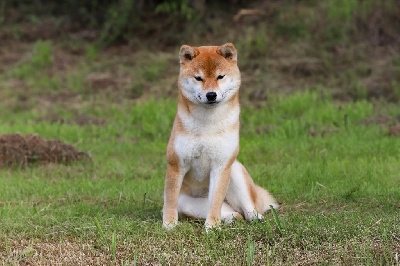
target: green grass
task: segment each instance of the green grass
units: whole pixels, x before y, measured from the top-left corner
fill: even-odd
[[[79,112],[104,118],[109,123],[107,127],[50,124],[46,122],[34,122],[42,114],[33,110],[14,113],[4,108],[0,110],[6,115],[0,117],[1,133],[37,133],[49,139],[60,139],[88,152],[93,158],[93,162],[73,165],[32,166],[26,169],[0,169],[0,260],[6,263],[27,262],[101,263],[136,264],[154,263],[169,264],[244,264],[249,265],[270,264],[396,264],[395,257],[400,254],[400,218],[398,206],[400,202],[400,168],[399,159],[400,139],[387,135],[387,128],[375,125],[366,126],[358,123],[361,119],[375,115],[376,109],[373,103],[364,100],[340,105],[317,91],[310,90],[285,97],[272,96],[269,101],[256,108],[247,103],[242,109],[241,122],[241,149],[239,158],[246,166],[256,183],[268,189],[283,206],[275,212],[267,214],[264,221],[252,223],[244,222],[223,226],[221,231],[206,234],[202,222],[183,220],[175,230],[167,233],[161,226],[163,183],[166,168],[165,151],[175,111],[176,100],[170,98],[137,102],[108,103],[100,107],[96,102],[85,104]],[[381,112],[399,116],[400,112],[396,106],[386,104],[380,107]],[[75,115],[73,110],[66,108],[60,113],[66,117]],[[269,127],[268,133],[256,129]],[[321,131],[332,129],[322,137]]]
[[[33,165],[25,169],[0,169],[0,261],[5,264],[118,264],[122,265],[151,264],[188,264],[265,265],[294,264],[397,265],[400,254],[400,138],[388,135],[388,125],[365,125],[358,121],[381,114],[400,118],[398,103],[388,103],[379,97],[395,102],[400,99],[400,57],[395,41],[398,36],[398,8],[395,0],[379,1],[270,1],[263,8],[268,15],[244,17],[234,23],[232,18],[237,10],[211,6],[214,13],[194,17],[185,0],[174,6],[160,6],[158,12],[167,13],[165,23],[144,21],[136,14],[131,0],[123,0],[109,8],[104,24],[84,26],[96,29],[97,38],[90,43],[75,30],[52,40],[25,43],[26,39],[41,39],[30,36],[31,28],[24,24],[8,22],[4,7],[0,7],[1,40],[5,42],[0,61],[0,133],[36,133],[48,139],[59,139],[89,153],[94,161],[69,165]],[[281,208],[267,214],[265,220],[253,223],[243,222],[222,226],[222,230],[206,234],[203,222],[182,219],[175,231],[167,232],[162,229],[163,184],[166,168],[165,154],[176,106],[179,45],[217,45],[233,41],[239,52],[239,65],[242,72],[240,161],[246,166],[256,183],[268,189],[281,204]],[[69,121],[80,115],[88,115],[104,119],[108,126],[56,124],[36,119],[52,112]],[[101,49],[104,45],[114,43],[124,39],[129,44]],[[39,25],[42,18],[33,14],[28,20]],[[248,8],[259,8],[258,2],[252,2]],[[144,31],[131,36],[138,26]],[[82,18],[91,18],[84,8]]]
[[[34,44],[30,53],[27,62],[21,62],[21,64],[14,69],[12,74],[17,78],[21,78],[23,79],[29,77],[33,75],[37,75],[45,69],[50,66],[52,59],[52,46],[50,42],[45,42],[39,41]]]

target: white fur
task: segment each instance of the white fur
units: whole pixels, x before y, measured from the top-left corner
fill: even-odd
[[[227,200],[232,207],[237,210],[244,214],[245,218],[252,221],[256,218],[262,219],[262,215],[258,214],[252,201],[248,190],[243,171],[242,165],[236,160],[231,167],[231,177],[226,196]]]
[[[239,107],[227,112],[227,105],[220,105],[215,108],[210,109],[204,108],[195,113],[187,114],[184,109],[178,109],[178,114],[186,131],[193,134],[177,134],[174,143],[174,149],[180,161],[180,181],[183,177],[193,179],[186,181],[197,184],[191,188],[193,196],[180,195],[178,203],[178,212],[187,215],[203,219],[206,218],[215,190],[215,186],[224,167],[232,157],[239,145],[239,132],[235,130],[226,130],[238,123],[239,117]],[[241,165],[236,159],[231,167],[230,179],[225,198],[221,211],[221,220],[227,222],[231,222],[235,220],[239,213],[244,216],[247,220],[263,219],[263,216],[257,212],[254,204],[251,199],[249,188],[246,183],[246,178]],[[271,205],[278,207],[277,203],[272,200]],[[172,226],[167,224],[166,228],[170,228]],[[268,203],[265,210],[269,209]],[[190,175],[186,175],[189,171]]]
[[[193,197],[186,195],[180,195],[178,203],[178,212],[189,216],[194,217],[201,219],[206,219],[207,217],[209,207],[207,198],[197,197]],[[239,213],[234,210],[230,205],[224,202],[221,209],[221,220],[226,223],[230,223],[236,220],[239,214]]]
[[[240,111],[239,107],[231,110],[229,106],[220,103],[215,106],[208,108],[201,108],[196,112],[192,112],[191,114],[187,114],[184,108],[178,107],[178,114],[186,131],[190,132],[196,135],[205,135],[218,134],[230,129],[234,125],[238,122],[239,118]]]
[[[221,119],[220,122],[216,121],[215,125],[208,127],[201,124],[202,123],[197,124],[193,121],[182,119],[182,123],[191,127],[196,134],[177,134],[174,145],[176,153],[180,159],[182,166],[188,165],[193,166],[193,162],[199,159],[204,160],[200,155],[210,159],[207,162],[211,165],[201,165],[204,170],[210,169],[214,170],[221,166],[225,165],[231,159],[239,144],[239,136],[238,132],[224,132],[224,124],[231,124],[229,120],[233,120],[229,116],[225,119]],[[210,175],[210,172],[206,170],[206,175]],[[212,131],[216,135],[210,135]]]
[[[218,80],[218,87],[205,91],[203,88],[203,81],[198,81],[193,77],[183,77],[180,79],[180,83],[182,90],[183,94],[194,103],[198,103],[206,105],[207,102],[206,93],[210,91],[216,92],[217,94],[216,102],[220,104],[225,102],[229,100],[239,89],[240,85],[240,78],[236,77],[230,77],[226,75],[222,80]],[[200,73],[194,76],[204,77],[201,70]],[[217,78],[220,73],[218,72]]]
[[[186,195],[179,199],[178,208],[179,212],[185,213],[198,218],[205,218],[208,210],[205,206],[204,201],[210,203],[215,190],[215,184],[221,171],[221,166],[225,166],[232,157],[239,144],[239,135],[237,131],[233,131],[223,132],[228,128],[238,122],[239,116],[239,108],[229,112],[225,117],[209,115],[215,112],[220,114],[222,113],[219,108],[224,109],[224,105],[211,110],[207,109],[203,110],[190,116],[182,110],[178,111],[185,129],[196,134],[177,134],[175,141],[175,151],[180,159],[180,163],[183,169],[188,169],[190,176],[198,182],[203,182],[204,186],[198,193],[199,198],[193,198]],[[248,190],[241,164],[236,160],[231,167],[230,181],[226,196],[226,200],[233,211],[221,211],[221,220],[228,220],[234,216],[238,212],[244,215],[247,220],[261,219],[264,217],[256,211]],[[209,191],[206,190],[208,184]]]

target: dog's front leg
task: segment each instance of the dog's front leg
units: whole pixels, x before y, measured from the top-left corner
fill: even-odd
[[[230,162],[224,167],[219,167],[211,171],[210,177],[209,198],[209,209],[205,224],[207,231],[216,226],[218,226],[221,220],[221,208],[224,201],[230,177],[230,173],[232,162]]]
[[[165,180],[164,200],[163,213],[163,227],[169,230],[170,229],[174,228],[178,221],[178,200],[180,191],[185,173],[182,168],[177,164],[170,164],[170,162],[167,166],[167,172]]]

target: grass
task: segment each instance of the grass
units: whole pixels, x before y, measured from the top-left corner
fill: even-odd
[[[42,71],[51,64],[52,58],[51,43],[42,42],[38,40],[32,48],[28,62],[21,62],[20,66],[15,67],[12,74],[17,78],[25,79],[32,76],[34,74],[38,75]]]
[[[139,263],[208,264],[212,263],[257,265],[262,264],[324,263],[333,264],[396,264],[395,258],[400,252],[400,229],[398,205],[400,201],[399,178],[399,138],[387,136],[387,128],[374,125],[365,126],[357,122],[375,114],[374,104],[365,100],[339,105],[328,97],[322,97],[320,92],[308,90],[285,97],[272,96],[270,101],[257,108],[246,103],[242,111],[241,150],[239,158],[246,166],[256,182],[271,191],[282,204],[281,209],[266,215],[266,220],[253,223],[241,222],[223,227],[221,231],[206,234],[202,222],[182,220],[177,230],[167,232],[161,228],[163,181],[166,165],[164,155],[175,110],[175,99],[148,100],[135,103],[108,103],[106,108],[88,107],[81,110],[108,120],[108,127],[63,125],[35,121],[41,114],[30,111],[8,114],[0,118],[3,133],[20,132],[24,134],[34,132],[50,139],[60,139],[90,153],[94,162],[69,166],[32,166],[25,170],[13,169],[0,169],[0,217],[2,225],[0,231],[0,260],[8,263],[25,262],[102,263],[115,262],[119,264]],[[400,115],[398,108],[387,104],[380,109],[395,116]],[[311,130],[322,132],[325,128],[335,128],[329,134],[312,136]],[[256,129],[269,126],[268,133]],[[64,110],[65,115],[73,116],[70,110]]]
[[[400,56],[396,44],[398,19],[396,1],[304,1],[293,3],[286,1],[267,2],[266,16],[241,18],[239,22],[232,22],[233,14],[221,13],[189,18],[190,11],[183,5],[158,8],[160,13],[175,13],[186,21],[195,20],[197,24],[185,23],[183,28],[173,32],[184,24],[179,21],[141,25],[146,35],[130,36],[132,1],[124,0],[122,5],[111,6],[102,32],[88,32],[99,37],[90,43],[74,31],[53,39],[23,44],[32,38],[28,25],[8,22],[4,7],[0,7],[1,39],[5,41],[0,55],[0,133],[36,133],[48,139],[59,139],[89,153],[94,161],[69,165],[33,165],[25,169],[0,169],[0,261],[4,264],[116,264],[120,265],[153,264],[188,264],[267,265],[294,264],[399,265],[400,247],[400,192],[399,137],[387,134],[389,125],[367,124],[359,121],[381,114],[399,119],[400,111],[396,102],[400,99]],[[206,234],[202,221],[182,220],[176,231],[166,232],[161,226],[163,184],[166,169],[165,152],[176,108],[176,85],[179,67],[177,55],[180,44],[204,45],[234,42],[239,52],[239,65],[242,71],[240,161],[246,166],[256,183],[268,189],[281,202],[281,208],[265,215],[267,219],[254,223],[242,222],[222,226],[222,230]],[[60,124],[37,120],[48,114],[56,114],[70,122],[82,114],[105,119],[108,126]],[[102,49],[103,45],[127,38],[129,44]],[[194,26],[204,22],[204,31]],[[38,16],[34,25],[42,25]],[[173,17],[165,16],[167,22]]]

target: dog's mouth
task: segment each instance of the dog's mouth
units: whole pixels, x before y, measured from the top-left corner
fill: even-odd
[[[209,105],[214,105],[220,103],[217,101],[209,101],[205,103]]]

